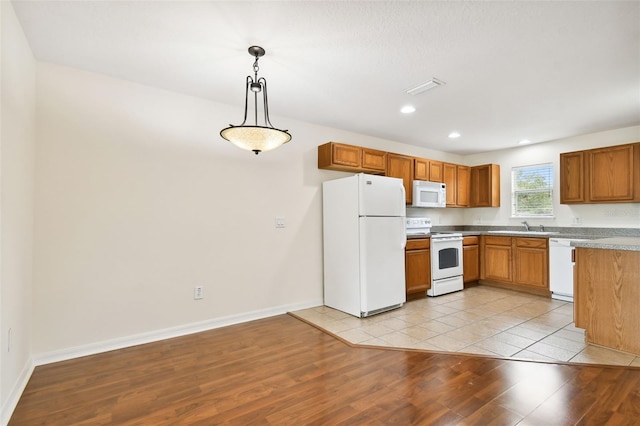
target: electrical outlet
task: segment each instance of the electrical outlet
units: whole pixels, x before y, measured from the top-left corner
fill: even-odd
[[[278,228],[285,228],[285,218],[280,216],[276,216],[278,217],[275,217],[275,227]]]
[[[582,224],[582,220],[581,217],[575,216],[571,218],[573,219],[572,220],[571,224],[575,226],[577,225],[581,225]]]
[[[194,300],[198,300],[203,299],[203,286],[196,286],[194,289]]]

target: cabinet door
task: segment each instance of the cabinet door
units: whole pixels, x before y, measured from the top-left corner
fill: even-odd
[[[354,167],[360,167],[361,148],[353,146],[341,144],[333,144],[332,151],[332,162],[335,164]]]
[[[481,279],[493,280],[511,283],[513,281],[512,276],[512,238],[499,236],[485,236],[483,239],[483,271]]]
[[[457,198],[456,202],[458,206],[463,207],[468,207],[470,203],[470,168],[467,166],[457,165]]]
[[[414,158],[414,179],[418,180],[422,180],[429,181],[429,160],[421,158]]]
[[[584,151],[560,154],[560,204],[581,203],[585,202],[584,182],[585,180],[584,171]]]
[[[387,153],[384,151],[375,150],[367,148],[362,148],[362,152],[361,163],[363,169],[374,170],[384,172],[386,167],[386,157]]]
[[[443,162],[437,161],[421,158],[415,158],[414,169],[414,178],[417,180],[422,180],[436,182],[443,182]]]
[[[589,166],[588,174],[589,196],[589,201],[593,202],[624,201],[632,201],[634,197],[633,184],[633,178],[634,174],[633,161],[634,157],[633,153],[634,145],[622,145],[617,146],[591,150],[587,151],[587,162]]]
[[[471,207],[500,207],[500,170],[498,165],[491,164],[471,167],[470,190],[471,195],[470,202]]]
[[[455,164],[444,163],[444,182],[446,186],[446,206],[457,206],[457,169]]]
[[[387,164],[386,175],[389,176],[403,179],[406,195],[406,204],[412,204],[412,185],[414,174],[414,158],[412,157],[396,154],[388,153],[387,158]]]
[[[463,280],[465,283],[468,282],[476,281],[480,278],[479,267],[479,245],[465,245],[463,248]]]
[[[514,238],[514,272],[515,270],[514,283],[518,284],[543,288],[548,290],[548,259],[547,240],[539,238]]]
[[[435,182],[444,182],[444,174],[443,167],[444,163],[437,161],[429,160],[429,180]]]
[[[405,267],[406,275],[405,279],[406,287],[406,293],[411,294],[423,292],[431,288],[431,276],[430,253],[430,249],[422,249],[418,250],[407,250],[405,254]]]

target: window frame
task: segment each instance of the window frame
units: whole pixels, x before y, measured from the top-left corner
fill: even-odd
[[[512,167],[511,172],[511,217],[519,219],[522,218],[554,219],[554,204],[553,200],[554,192],[554,168],[553,163],[541,163],[535,164]],[[549,210],[549,214],[536,214],[529,212],[522,212],[518,210],[518,195],[524,193],[549,193],[549,204],[544,206]],[[539,175],[544,179],[549,181],[547,186],[541,188],[527,189],[515,189],[516,173],[523,170],[525,171],[537,168],[543,168],[548,172]]]

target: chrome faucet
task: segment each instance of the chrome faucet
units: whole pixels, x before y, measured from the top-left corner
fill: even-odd
[[[524,221],[520,223],[523,224],[525,228],[526,231],[529,231],[530,230],[529,223],[528,225],[527,221]]]
[[[544,228],[543,224],[540,224],[539,227],[541,232],[544,232]]]

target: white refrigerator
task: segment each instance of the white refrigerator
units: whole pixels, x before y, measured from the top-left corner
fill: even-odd
[[[401,179],[367,174],[358,174],[354,176],[323,182],[323,239],[324,269],[324,304],[357,317],[365,317],[402,306],[406,300],[404,251],[406,244],[405,218],[406,214],[404,186]]]

